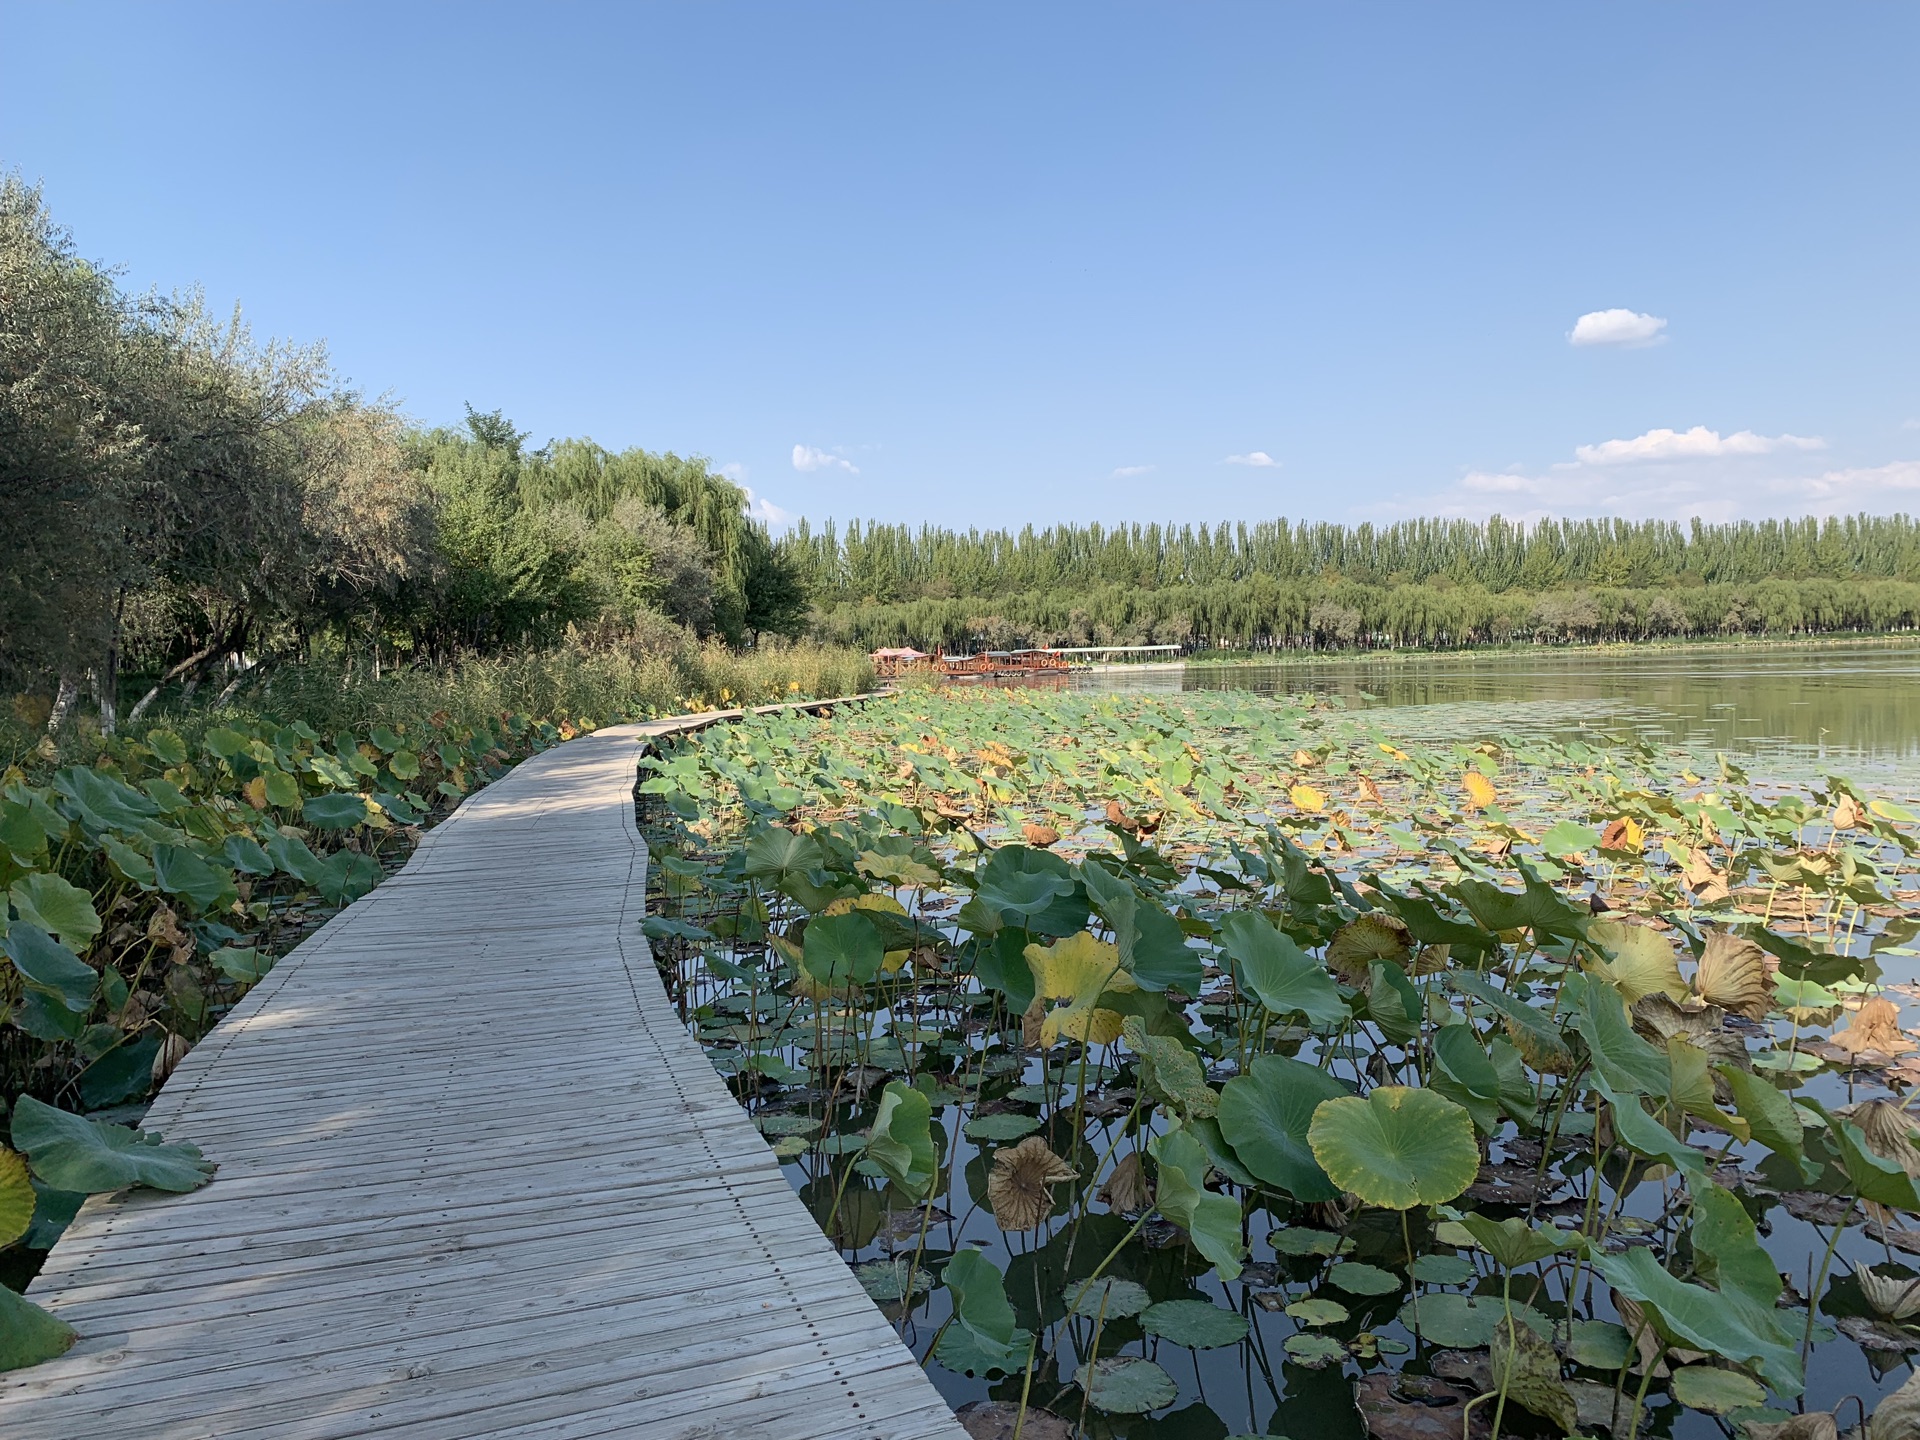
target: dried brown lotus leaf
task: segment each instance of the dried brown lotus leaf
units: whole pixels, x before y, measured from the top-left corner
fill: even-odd
[[[1866,825],[1867,819],[1865,809],[1851,796],[1842,796],[1832,812],[1830,819],[1833,828],[1837,830],[1849,830],[1862,828]]]
[[[1386,961],[1405,967],[1412,956],[1413,943],[1406,925],[1396,918],[1376,911],[1362,914],[1336,930],[1325,951],[1325,961],[1335,975],[1350,985],[1364,986],[1369,978],[1371,964],[1376,961]]]
[[[1703,1000],[1754,1021],[1764,1020],[1771,1006],[1772,990],[1766,952],[1750,940],[1721,931],[1714,931],[1708,936],[1694,976],[1694,990]]]
[[[1872,1267],[1862,1265],[1854,1273],[1862,1294],[1870,1307],[1879,1314],[1896,1322],[1904,1321],[1920,1313],[1920,1278],[1903,1278],[1879,1275]]]
[[[1027,1048],[1041,1048],[1044,1023],[1048,1007],[1044,998],[1037,996],[1022,1016],[1022,1045]]]
[[[1916,1116],[1899,1105],[1887,1100],[1870,1100],[1838,1112],[1860,1127],[1870,1149],[1879,1157],[1899,1164],[1910,1177],[1920,1179],[1920,1148],[1915,1145]]]
[[[1920,1435],[1920,1371],[1915,1371],[1901,1387],[1880,1401],[1866,1427],[1867,1440],[1913,1440]]]
[[[1058,843],[1061,838],[1060,832],[1052,826],[1028,821],[1022,828],[1023,839],[1027,845],[1035,848],[1046,849]]]
[[[1076,1172],[1051,1150],[1043,1137],[1031,1134],[1017,1145],[996,1151],[988,1181],[988,1201],[1001,1230],[1028,1231],[1040,1225],[1052,1210],[1051,1184],[1074,1178]]]
[[[1098,1191],[1098,1198],[1116,1213],[1138,1213],[1147,1207],[1151,1199],[1151,1192],[1140,1153],[1132,1151],[1118,1162]]]
[[[1868,1050],[1892,1057],[1913,1052],[1919,1048],[1899,1027],[1899,1011],[1894,1003],[1882,998],[1874,998],[1864,1002],[1846,1027],[1834,1033],[1830,1039],[1834,1045],[1857,1057]]]
[[[155,1084],[165,1081],[191,1048],[191,1042],[179,1034],[168,1033],[155,1054],[151,1067],[151,1077]]]
[[[1742,1429],[1746,1440],[1838,1440],[1837,1423],[1833,1413],[1816,1411],[1794,1416],[1786,1420],[1775,1423],[1747,1422]]]

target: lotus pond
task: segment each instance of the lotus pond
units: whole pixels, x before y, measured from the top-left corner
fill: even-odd
[[[915,691],[822,717],[763,717],[681,738],[644,762],[640,812],[654,848],[649,936],[671,994],[819,1222],[976,1436],[1447,1436],[1538,1435],[1831,1437],[1870,1420],[1872,1440],[1919,1434],[1920,1150],[1905,1103],[1920,1079],[1911,1009],[1920,837],[1911,799],[1829,777],[1789,785],[1641,737],[1604,745],[1528,732],[1453,743],[1407,714],[1229,692],[1153,695]]]

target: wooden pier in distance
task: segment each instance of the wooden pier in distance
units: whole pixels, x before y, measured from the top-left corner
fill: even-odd
[[[289,953],[182,1063],[156,1098],[144,1125],[201,1147],[220,1167],[212,1184],[186,1196],[136,1190],[89,1201],[27,1293],[82,1332],[63,1358],[0,1377],[0,1434],[11,1440],[535,1440],[965,1440],[959,1422],[826,1238],[668,1000],[642,934],[647,854],[632,813],[637,760],[652,737],[730,717],[711,715],[600,730],[528,759],[428,833],[406,867]]]

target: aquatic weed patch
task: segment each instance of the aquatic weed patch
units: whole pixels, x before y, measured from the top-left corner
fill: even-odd
[[[1415,743],[1378,729],[1381,717],[1246,697],[919,692],[819,717],[752,719],[665,747],[640,787],[656,844],[653,942],[671,993],[826,1230],[948,1394],[1070,1433],[1128,1435],[1367,1429],[1386,1436],[1447,1432],[1702,1433],[1833,1408],[1849,1390],[1888,1406],[1919,1343],[1914,1127],[1901,1102],[1920,1074],[1900,986],[1916,932],[1916,818],[1900,801],[1833,780],[1793,789],[1642,743]]]

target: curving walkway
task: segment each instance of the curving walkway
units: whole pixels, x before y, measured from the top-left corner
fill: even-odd
[[[526,761],[431,830],[407,866],[288,955],[183,1063],[155,1100],[147,1125],[200,1146],[220,1167],[213,1184],[185,1197],[137,1191],[89,1202],[28,1293],[82,1331],[81,1344],[58,1361],[0,1378],[0,1434],[15,1440],[404,1437],[408,1440],[628,1436],[683,1440],[964,1440],[957,1420],[827,1241],[667,1000],[641,933],[646,853],[632,818],[636,760],[648,738],[689,721],[603,729]]]

